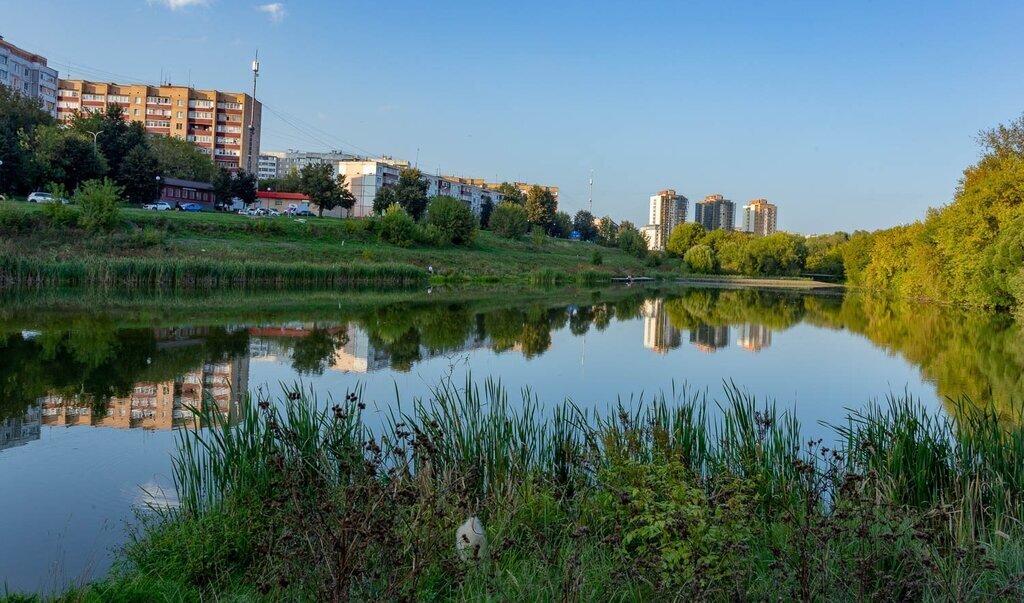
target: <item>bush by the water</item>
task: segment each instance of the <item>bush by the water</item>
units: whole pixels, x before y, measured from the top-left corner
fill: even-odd
[[[686,251],[684,257],[684,261],[689,269],[694,272],[700,274],[710,274],[716,272],[718,269],[717,259],[712,249],[706,245],[695,245]]]

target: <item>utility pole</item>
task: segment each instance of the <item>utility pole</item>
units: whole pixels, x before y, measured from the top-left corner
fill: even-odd
[[[252,99],[249,126],[249,140],[247,158],[247,170],[250,174],[254,173],[252,167],[252,160],[255,131],[255,113],[256,105],[257,81],[259,73],[258,48],[252,63],[253,80]],[[257,180],[257,188],[258,186],[258,178]]]

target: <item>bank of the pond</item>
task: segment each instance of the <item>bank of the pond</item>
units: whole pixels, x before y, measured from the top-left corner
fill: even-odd
[[[362,423],[358,391],[331,406],[296,388],[246,404],[237,425],[209,412],[212,431],[183,432],[175,477],[179,504],[161,509],[126,548],[112,577],[66,594],[63,600],[628,600],[1019,600],[1024,594],[1024,471],[1018,461],[1024,450],[1020,409],[1007,423],[982,407],[969,406],[955,416],[930,414],[913,400],[896,398],[854,414],[835,428],[837,448],[807,441],[795,418],[734,389],[718,402],[687,394],[593,415],[567,402],[548,413],[529,395],[514,403],[498,384],[441,384],[430,397],[395,412],[383,430],[373,434]],[[466,538],[458,547],[455,527],[475,515],[486,531],[486,541]],[[722,416],[711,420],[709,408],[719,408]]]
[[[306,283],[351,282],[351,275],[372,272],[372,279],[407,280],[406,272],[393,276],[396,269],[418,273],[416,279],[432,278],[434,283],[524,283],[543,284],[608,282],[612,276],[641,275],[668,277],[680,270],[679,259],[667,259],[659,267],[614,248],[604,248],[591,243],[543,237],[511,240],[480,230],[470,246],[393,245],[382,241],[368,220],[328,218],[254,217],[208,212],[158,212],[135,209],[122,209],[122,226],[107,234],[88,233],[73,225],[61,225],[45,215],[42,207],[24,203],[0,204],[0,283],[24,285],[29,283],[64,284],[83,281],[105,284],[112,280],[131,286],[166,283],[184,266],[183,287],[221,271],[227,276],[211,279],[219,283],[243,282],[256,287],[275,286],[279,283]],[[133,266],[125,273],[108,268],[112,266]],[[188,273],[203,267],[198,275]]]
[[[677,277],[671,280],[676,283],[694,286],[709,287],[726,287],[731,286],[782,289],[813,290],[842,290],[845,286],[835,283],[817,281],[807,278],[759,278],[731,276],[688,275],[681,277]]]

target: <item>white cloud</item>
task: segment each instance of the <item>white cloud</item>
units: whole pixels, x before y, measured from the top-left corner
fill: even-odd
[[[284,4],[276,2],[258,6],[257,10],[267,13],[273,22],[280,22],[287,14]]]
[[[149,5],[156,4],[164,6],[172,10],[177,10],[192,6],[205,6],[209,4],[211,0],[148,0]]]

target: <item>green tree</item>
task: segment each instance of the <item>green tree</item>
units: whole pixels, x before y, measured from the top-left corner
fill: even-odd
[[[372,209],[374,214],[382,216],[390,206],[397,203],[397,198],[393,187],[383,186],[377,190],[374,197]]]
[[[123,194],[123,190],[107,177],[102,180],[90,180],[85,182],[79,187],[74,196],[75,201],[80,209],[79,224],[88,231],[95,232],[109,231],[120,223],[120,205]]]
[[[525,206],[530,223],[541,227],[550,233],[555,224],[555,215],[557,211],[557,202],[552,193],[536,185],[532,187],[527,195]]]
[[[217,174],[217,167],[210,156],[200,151],[194,144],[171,136],[151,135],[148,140],[148,145],[152,155],[156,159],[158,172],[164,177],[175,178],[198,182],[212,183]]]
[[[573,229],[573,221],[571,216],[565,212],[556,212],[555,216],[549,229],[549,234],[554,237],[559,238],[569,238]]]
[[[689,249],[698,243],[705,235],[705,229],[700,223],[684,223],[676,226],[672,231],[666,244],[666,249],[669,253],[678,257],[684,257]]]
[[[23,143],[27,149],[31,149],[31,159],[28,180],[33,188],[40,188],[45,184],[52,182],[60,184],[71,190],[86,180],[101,178],[107,173],[108,167],[102,156],[96,150],[90,137],[86,138],[75,131],[69,131],[54,125],[35,127],[31,136],[26,135]]]
[[[218,202],[229,203],[237,198],[246,205],[254,203],[257,195],[255,175],[239,170],[233,173],[221,167],[213,180],[214,194]]]
[[[526,196],[516,185],[506,182],[501,183],[495,190],[502,195],[502,202],[507,202],[516,204],[524,207],[526,200]]]
[[[124,182],[123,188],[126,201],[134,203],[148,203],[158,198],[160,194],[160,184],[156,179],[160,172],[158,162],[148,148],[140,145],[132,149],[125,158],[121,165],[119,177],[119,182]]]
[[[336,185],[338,192],[338,205],[345,210],[348,215],[351,216],[351,212],[356,202],[356,199],[347,183],[345,174],[338,174],[336,180]]]
[[[124,184],[118,177],[121,172],[121,164],[135,147],[148,145],[148,135],[142,123],[128,120],[123,109],[117,106],[111,106],[103,113],[80,112],[75,114],[69,124],[70,129],[93,141],[93,135],[96,134],[95,141],[117,183]]]
[[[413,220],[418,221],[425,211],[428,201],[427,192],[429,185],[417,168],[407,168],[400,171],[398,183],[395,187],[396,202],[400,205]]]
[[[310,198],[310,203],[316,205],[318,209],[318,215],[322,217],[324,209],[330,211],[341,204],[340,191],[334,178],[334,169],[332,165],[327,163],[311,164],[304,165],[300,172],[300,192]]]
[[[580,210],[575,215],[573,219],[573,229],[578,233],[581,240],[588,241],[594,240],[597,236],[597,228],[594,216],[588,210]]]
[[[597,229],[597,233],[596,242],[601,245],[612,247],[616,246],[618,227],[608,215],[600,219]]]
[[[509,202],[502,202],[495,209],[490,220],[490,224],[492,231],[500,236],[511,239],[518,239],[525,235],[529,229],[529,222],[526,210],[521,206],[515,203]]]
[[[449,196],[436,196],[430,202],[427,214],[427,224],[436,227],[446,242],[466,246],[471,244],[475,236],[477,227],[476,220],[471,209],[464,202]]]
[[[489,225],[491,216],[495,207],[493,201],[487,196],[481,203],[479,219],[480,227],[486,229]]]
[[[807,255],[807,249],[803,237],[787,233],[778,232],[768,236],[753,239],[747,247],[747,258],[744,268],[748,274],[767,276],[794,275],[803,269]]]
[[[54,125],[54,120],[48,113],[42,110],[40,99],[32,98],[21,94],[6,86],[0,86],[0,159],[3,163],[0,167],[0,193],[11,191],[26,192],[37,183],[31,181],[32,169],[30,165],[32,161],[31,147],[24,145],[22,141],[34,139],[36,128]]]
[[[648,240],[630,223],[623,221],[623,227],[620,227],[617,238],[618,247],[625,252],[638,258],[645,258],[648,253]]]
[[[712,274],[718,271],[718,263],[714,252],[709,245],[698,244],[687,249],[684,256],[684,261],[689,269],[693,272],[701,274]]]

